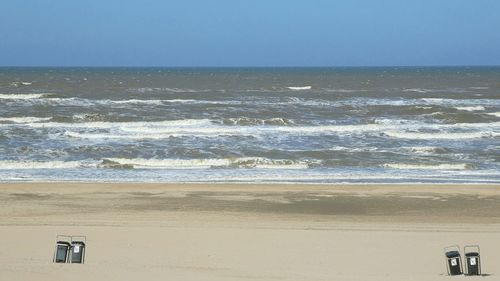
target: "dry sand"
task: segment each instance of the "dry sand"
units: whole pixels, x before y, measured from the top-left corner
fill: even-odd
[[[450,280],[463,277],[447,277],[442,249],[449,245],[480,244],[482,250],[483,270],[486,280],[500,280],[500,185],[307,185],[105,184],[25,183],[0,185],[0,280],[251,280]],[[56,234],[86,235],[88,244],[85,265],[51,263]]]

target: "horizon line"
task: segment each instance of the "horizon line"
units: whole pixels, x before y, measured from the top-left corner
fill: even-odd
[[[275,68],[443,68],[447,67],[451,68],[468,67],[500,67],[500,64],[478,64],[476,65],[355,65],[309,66],[256,66],[207,66],[209,65],[201,66],[161,66],[145,65],[141,66],[119,65],[114,66],[110,65],[66,65],[68,66],[60,65],[0,65],[0,68],[187,68],[251,68],[266,68],[270,69]]]

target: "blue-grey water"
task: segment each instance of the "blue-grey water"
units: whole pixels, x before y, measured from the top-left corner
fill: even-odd
[[[280,68],[276,69],[148,68],[0,68],[0,181],[205,182],[372,183],[500,183],[500,67],[451,67],[447,68]]]

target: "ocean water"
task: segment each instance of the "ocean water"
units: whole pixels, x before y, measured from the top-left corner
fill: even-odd
[[[447,68],[209,68],[0,68],[0,181],[183,182],[378,183],[500,183],[500,67],[451,67]]]

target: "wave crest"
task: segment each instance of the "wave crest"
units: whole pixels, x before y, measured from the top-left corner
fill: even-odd
[[[241,118],[229,118],[222,120],[222,124],[226,125],[247,126],[264,125],[285,126],[292,125],[295,123],[294,122],[285,118],[273,118],[265,119],[251,118],[243,117]]]
[[[53,119],[50,117],[0,117],[0,122],[4,122],[21,123],[29,123],[42,122],[47,121]]]
[[[52,95],[48,93],[37,93],[35,94],[0,94],[0,99],[17,100],[23,100],[38,99],[46,97]]]
[[[258,157],[245,157],[241,158],[213,159],[147,159],[137,158],[133,159],[123,158],[108,158],[104,159],[102,164],[106,164],[112,168],[118,167],[120,168],[124,167],[146,169],[198,169],[221,168],[247,168],[270,169],[307,169],[310,164],[306,161],[299,161],[283,159],[273,159]]]
[[[464,170],[473,169],[474,167],[473,165],[460,163],[462,164],[416,164],[394,163],[387,163],[389,164],[384,164],[383,167],[396,169],[415,170]]]

